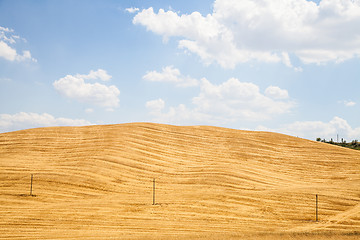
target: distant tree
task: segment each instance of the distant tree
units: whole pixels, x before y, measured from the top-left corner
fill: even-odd
[[[320,141],[322,142],[331,144],[344,147],[353,149],[358,150],[360,150],[360,142],[357,140],[352,140],[352,141],[348,143],[347,143],[342,137],[341,142],[334,142],[332,138],[331,137],[330,141],[326,141],[326,139],[316,138],[316,141]]]

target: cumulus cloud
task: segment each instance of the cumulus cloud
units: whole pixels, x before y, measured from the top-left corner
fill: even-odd
[[[12,114],[0,114],[0,132],[6,132],[24,129],[41,127],[58,126],[78,126],[91,125],[92,123],[86,120],[82,119],[57,118],[47,113],[40,114],[36,113],[29,113],[22,112],[11,115]]]
[[[110,111],[119,105],[119,100],[118,96],[120,93],[119,89],[113,85],[108,86],[97,82],[93,83],[88,83],[84,80],[95,80],[99,79],[103,81],[109,80],[112,77],[106,73],[106,71],[100,69],[96,71],[92,71],[87,75],[83,75],[77,74],[73,76],[72,75],[68,75],[55,81],[53,84],[54,88],[61,94],[69,98],[78,100],[78,101],[92,104],[103,107]]]
[[[276,89],[273,94],[272,98],[267,96],[262,93],[257,85],[247,82],[240,82],[237,78],[232,78],[225,82],[219,85],[214,85],[204,78],[201,80],[201,90],[199,96],[193,98],[193,102],[201,112],[207,113],[213,115],[220,115],[227,116],[228,119],[233,119],[234,121],[238,119],[254,120],[256,121],[270,119],[272,115],[286,113],[295,105],[291,100],[287,100],[287,91],[276,87],[270,87],[270,89]]]
[[[225,82],[219,85],[212,84],[207,79],[203,78],[200,84],[200,94],[192,99],[193,106],[190,108],[181,103],[178,107],[170,107],[168,111],[164,111],[165,103],[161,99],[161,106],[154,111],[150,107],[159,105],[159,100],[147,102],[147,106],[152,114],[157,116],[156,121],[180,124],[196,123],[205,124],[222,124],[240,121],[261,121],[270,119],[275,115],[287,113],[296,105],[289,97],[287,91],[273,86],[270,87],[266,90],[271,93],[270,97],[262,93],[256,84],[245,82],[240,82],[237,78],[232,78]]]
[[[19,62],[28,60],[36,62],[37,60],[31,56],[31,55],[30,51],[26,50],[22,51],[22,54],[17,53],[17,51],[12,45],[16,44],[16,42],[20,39],[22,38],[18,37],[20,36],[14,35],[14,30],[0,26],[0,58],[3,58],[9,61],[17,61]],[[25,41],[27,40],[22,39]]]
[[[297,71],[301,71],[301,68],[293,66],[289,54],[300,59],[305,64],[313,63],[322,64],[329,62],[340,62],[360,56],[360,1],[330,0],[323,0],[318,4],[311,1],[301,0],[244,0],[240,1],[230,0],[216,0],[213,5],[213,13],[204,16],[197,12],[181,15],[171,10],[165,12],[162,8],[156,13],[153,8],[144,9],[136,14],[132,23],[145,26],[147,30],[163,36],[165,42],[171,37],[179,37],[178,47],[198,55],[206,65],[215,62],[226,68],[234,68],[237,64],[251,61],[270,62],[281,62]]]
[[[181,75],[180,70],[171,66],[167,66],[163,68],[162,67],[162,72],[152,71],[147,72],[143,77],[144,80],[155,82],[169,82],[174,83],[177,85],[175,86],[184,87],[197,86],[199,81],[188,76],[185,76]]]
[[[343,138],[348,140],[359,139],[360,135],[360,127],[355,128],[351,127],[349,123],[344,119],[336,116],[328,122],[318,121],[299,121],[289,124],[285,125],[280,128],[276,129],[272,129],[260,126],[256,129],[261,130],[280,132],[291,135],[296,136],[307,138],[313,140],[319,137],[320,138],[330,140],[332,137],[335,141],[338,133],[340,139]]]
[[[216,116],[211,116],[200,112],[196,109],[191,109],[187,108],[184,104],[180,104],[174,108],[173,106],[169,107],[167,111],[165,111],[165,102],[161,99],[154,100],[146,102],[146,107],[148,108],[149,112],[153,117],[152,121],[160,123],[171,124],[182,124],[180,125],[189,124],[195,124],[199,123],[202,124],[206,123],[210,123],[215,124],[220,122],[216,121]]]
[[[282,61],[284,65],[290,68],[291,68],[295,69],[293,70],[297,72],[301,72],[304,70],[300,67],[294,67],[292,63],[291,62],[289,54],[287,52],[283,52],[281,53],[282,57]]]
[[[163,110],[165,106],[165,101],[160,98],[156,100],[153,100],[146,102],[146,106],[150,111],[151,114],[156,115],[160,114],[162,110]]]
[[[139,8],[138,8],[130,7],[132,8],[127,8],[124,10],[130,13],[134,13],[139,11]]]
[[[15,60],[17,55],[16,50],[7,45],[4,41],[0,41],[0,57],[1,57],[9,61],[13,61]]]
[[[344,101],[339,101],[339,103],[341,103],[345,105],[347,107],[352,107],[356,105],[356,103],[352,101],[348,100],[342,100]]]
[[[91,70],[89,74],[85,75],[77,74],[76,77],[84,79],[94,80],[99,79],[103,81],[107,81],[111,79],[113,77],[107,73],[108,72],[102,69],[98,69],[97,71]]]
[[[265,91],[265,95],[271,98],[276,99],[285,99],[289,98],[288,91],[284,89],[282,89],[276,86],[269,86]]]

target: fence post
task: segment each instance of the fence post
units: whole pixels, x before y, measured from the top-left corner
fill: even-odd
[[[33,174],[31,174],[31,183],[30,192],[30,196],[32,196],[32,190],[33,178]]]
[[[318,222],[318,194],[316,194],[316,222]]]
[[[155,177],[153,180],[153,205],[155,205]]]

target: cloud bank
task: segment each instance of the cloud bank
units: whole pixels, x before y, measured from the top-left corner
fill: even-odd
[[[216,0],[213,5],[213,13],[204,16],[197,12],[181,15],[171,10],[167,11],[161,9],[156,13],[153,8],[144,9],[136,14],[132,23],[144,26],[147,30],[162,36],[165,42],[172,37],[179,39],[178,47],[199,56],[205,64],[217,63],[224,68],[233,68],[238,64],[253,61],[276,63],[281,62],[297,71],[301,71],[301,68],[293,66],[290,56],[299,58],[303,64],[325,64],[329,62],[341,62],[353,58],[360,58],[360,0],[323,0],[318,4],[311,1],[301,0]]]
[[[239,121],[261,121],[270,119],[276,115],[287,113],[296,105],[290,98],[287,91],[278,87],[270,86],[262,93],[257,85],[247,82],[242,82],[235,78],[232,78],[225,82],[219,85],[213,84],[203,77],[200,83],[200,94],[192,99],[192,107],[188,107],[184,104],[174,107],[170,107],[166,113],[165,108],[165,103],[161,98],[156,100],[149,101],[145,104],[150,113],[155,117],[155,121],[160,122],[178,124],[194,124],[192,123],[222,124],[231,123]]]

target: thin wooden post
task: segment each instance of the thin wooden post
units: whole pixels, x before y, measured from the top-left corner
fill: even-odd
[[[30,192],[30,196],[32,196],[32,190],[33,178],[33,174],[31,174],[31,183]]]
[[[153,180],[153,205],[155,205],[155,177]]]
[[[316,222],[318,222],[318,194],[316,194]]]

